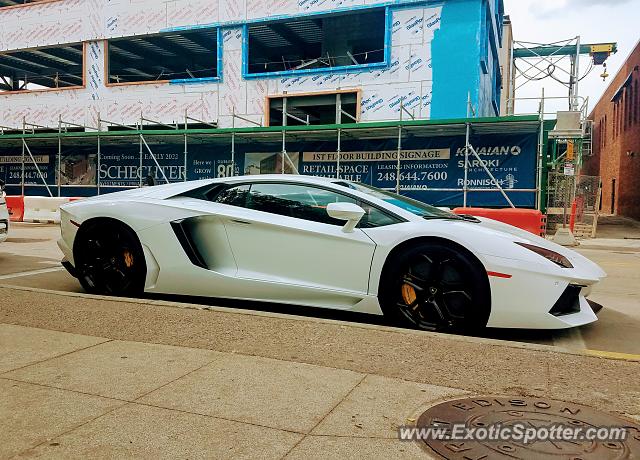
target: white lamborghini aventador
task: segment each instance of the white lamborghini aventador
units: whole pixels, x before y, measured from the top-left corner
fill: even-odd
[[[572,251],[510,226],[492,220],[458,216],[395,194],[348,181],[305,176],[263,175],[187,182],[122,192],[67,204],[62,207],[62,237],[59,244],[66,257],[63,263],[89,293],[134,296],[144,292],[263,301],[387,315],[394,322],[427,330],[459,331],[485,327],[557,329],[583,325],[598,319],[586,299],[592,287],[607,275],[594,263]]]

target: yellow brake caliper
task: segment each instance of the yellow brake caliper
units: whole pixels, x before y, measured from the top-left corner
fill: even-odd
[[[134,263],[134,259],[133,254],[129,251],[128,250],[124,252],[124,261],[127,268],[131,268],[132,267]]]
[[[413,305],[416,301],[417,299],[417,295],[414,287],[406,283],[402,285],[402,296],[405,303],[409,306]]]

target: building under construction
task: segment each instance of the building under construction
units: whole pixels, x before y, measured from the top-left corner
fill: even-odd
[[[502,93],[503,75],[511,76],[510,50],[502,47],[504,36],[512,37],[504,28],[502,0],[383,1],[379,0],[175,0],[167,1],[46,0],[22,2],[0,0],[0,176],[9,186],[9,194],[83,196],[140,186],[148,176],[166,182],[252,173],[284,172],[345,177],[389,189],[440,205],[540,206],[547,132],[554,126],[541,116],[497,118],[506,99]]]

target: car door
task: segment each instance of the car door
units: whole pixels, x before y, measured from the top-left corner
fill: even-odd
[[[238,267],[238,277],[248,279],[278,283],[280,289],[287,285],[344,291],[366,294],[368,290],[370,268],[376,245],[360,228],[352,233],[345,233],[341,230],[345,223],[329,218],[325,207],[332,202],[356,202],[354,198],[326,189],[309,186],[305,184],[256,182],[230,188],[221,193],[216,202],[226,204],[223,218],[232,251]]]

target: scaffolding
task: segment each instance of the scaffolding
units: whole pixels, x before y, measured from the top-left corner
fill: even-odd
[[[147,162],[155,169],[157,178],[164,183],[186,181],[191,149],[194,144],[211,143],[221,147],[229,146],[220,150],[230,155],[230,160],[223,170],[212,171],[211,177],[224,177],[244,174],[238,170],[237,155],[238,144],[280,143],[280,172],[299,173],[296,163],[287,150],[290,143],[317,141],[335,143],[335,178],[344,178],[344,140],[377,139],[396,143],[395,187],[390,189],[402,194],[404,143],[413,137],[464,136],[464,181],[461,187],[447,188],[425,186],[424,191],[462,194],[464,207],[468,205],[470,193],[501,193],[505,206],[516,207],[509,194],[536,193],[536,206],[539,210],[545,205],[542,195],[544,181],[542,177],[547,133],[554,123],[545,119],[543,109],[535,116],[492,118],[475,118],[473,106],[469,102],[469,118],[449,121],[419,120],[401,102],[398,121],[367,123],[342,123],[344,114],[338,105],[336,112],[336,124],[264,127],[262,121],[258,122],[232,112],[232,128],[219,128],[217,121],[200,120],[184,112],[183,117],[184,123],[163,123],[141,114],[137,123],[128,125],[105,119],[98,114],[96,126],[81,125],[58,118],[58,127],[41,126],[24,119],[20,130],[4,128],[0,131],[0,148],[18,142],[22,149],[22,161],[19,183],[8,183],[9,186],[19,186],[23,195],[28,187],[43,186],[49,196],[62,196],[69,193],[67,189],[80,186],[95,188],[96,195],[108,190],[135,188],[131,185],[106,185],[102,179],[101,168],[105,146],[123,145],[129,148],[136,146],[138,158],[137,188],[145,185],[144,169]],[[524,128],[526,132],[539,134],[537,187],[533,188],[504,188],[486,164],[471,141],[474,134],[500,134],[521,132]],[[95,184],[85,185],[70,185],[63,182],[63,160],[65,147],[81,146],[85,148],[95,144],[96,169]],[[166,175],[162,157],[154,151],[154,145],[174,145],[182,144],[182,170],[178,179]],[[48,180],[32,149],[43,145],[55,148],[55,184]],[[482,169],[492,184],[488,187],[470,187],[469,172],[473,160]],[[283,117],[288,118],[285,105]],[[32,172],[27,173],[27,164]]]

